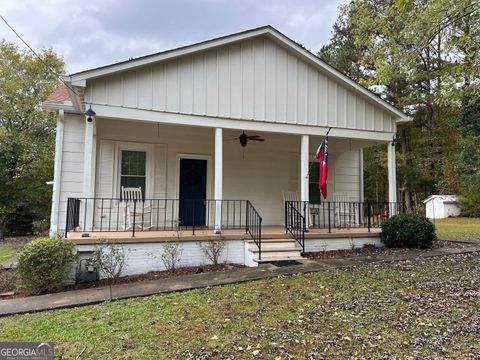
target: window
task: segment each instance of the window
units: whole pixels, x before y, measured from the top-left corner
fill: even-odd
[[[146,186],[146,164],[147,154],[145,151],[141,151],[121,150],[121,157],[120,192],[122,187],[141,187],[142,191],[142,197],[145,198]]]
[[[316,161],[310,163],[309,182],[309,202],[312,204],[319,204],[321,201],[321,195],[320,191],[318,187],[319,173],[319,166],[320,164]]]

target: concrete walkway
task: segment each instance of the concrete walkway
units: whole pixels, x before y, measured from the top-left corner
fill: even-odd
[[[480,243],[473,243],[469,246],[461,249],[445,248],[429,250],[411,250],[401,254],[380,254],[376,256],[370,256],[313,260],[300,260],[301,264],[282,267],[278,267],[271,264],[265,264],[255,268],[243,268],[221,272],[214,272],[131,283],[112,286],[112,299],[120,299],[189,290],[193,289],[237,283],[263,279],[286,275],[315,272],[331,269],[376,263],[407,260],[473,252],[480,252]],[[98,303],[110,300],[110,287],[99,287],[30,297],[9,299],[0,301],[0,316],[34,312],[73,307]]]

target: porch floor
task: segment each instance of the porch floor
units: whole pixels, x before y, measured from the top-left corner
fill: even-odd
[[[68,238],[78,245],[85,244],[92,244],[98,242],[98,239],[105,239],[112,240],[119,243],[151,243],[155,242],[180,241],[233,240],[247,240],[251,239],[250,235],[245,233],[245,229],[227,230],[223,230],[221,234],[215,234],[213,230],[195,229],[195,235],[191,229],[187,230],[171,231],[135,230],[135,237],[132,237],[132,231],[91,232],[88,237],[82,237],[82,232],[74,232],[68,233]],[[344,229],[332,228],[330,233],[325,229],[310,229],[305,234],[305,239],[330,239],[366,237],[379,237],[381,232],[379,228],[371,228],[369,233],[368,228],[356,228]],[[284,226],[262,226],[262,240],[291,238],[291,234],[286,234]]]

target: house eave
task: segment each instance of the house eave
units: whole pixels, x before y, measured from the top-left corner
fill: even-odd
[[[66,112],[77,112],[73,105],[74,104],[63,104],[47,102],[42,102],[41,107],[45,110],[49,112],[56,112],[59,110],[63,110]]]

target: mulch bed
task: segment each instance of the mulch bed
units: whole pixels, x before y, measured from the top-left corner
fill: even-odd
[[[217,265],[209,265],[179,268],[174,271],[170,270],[160,271],[153,271],[145,274],[126,276],[117,279],[116,284],[121,284],[160,279],[210,272],[220,272],[244,267],[243,265],[233,264],[221,264]],[[0,300],[21,297],[30,296],[25,290],[17,287],[17,279],[16,272],[12,269],[6,270],[0,269]],[[102,287],[112,285],[112,279],[103,279],[95,282],[83,283],[66,286],[57,286],[51,289],[50,293],[55,293],[73,290]],[[14,290],[14,295],[10,294]]]
[[[308,252],[303,255],[310,259],[326,259],[347,257],[383,255],[408,253],[412,249],[398,248],[377,247],[373,245],[366,245],[361,248],[357,248],[352,250],[338,250],[315,252]],[[443,240],[436,240],[433,244],[431,249],[438,249],[448,247],[448,248],[461,249],[472,246],[468,243]]]
[[[244,267],[243,265],[233,264],[220,264],[218,265],[209,265],[179,268],[174,271],[170,270],[156,271],[149,272],[145,274],[125,276],[118,279],[116,284],[121,284],[152,280],[168,278],[210,272],[220,272]],[[62,288],[65,289],[72,290],[108,286],[112,284],[112,279],[103,279],[98,281],[89,283],[82,283]]]

